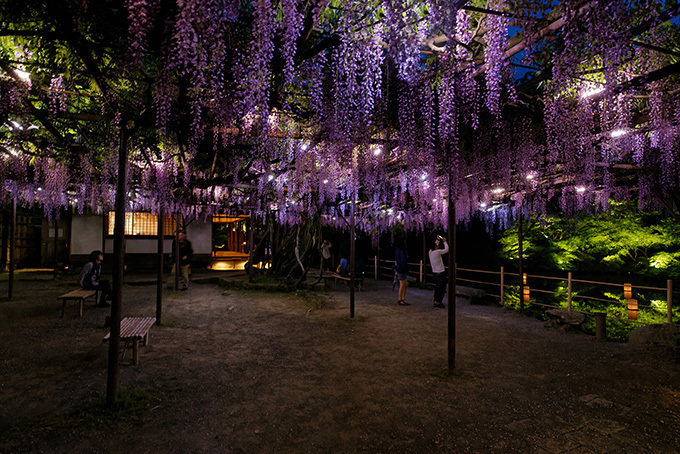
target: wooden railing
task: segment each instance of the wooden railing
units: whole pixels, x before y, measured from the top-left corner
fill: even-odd
[[[606,282],[573,278],[572,272],[567,272],[565,276],[556,276],[534,275],[524,273],[523,277],[528,297],[528,303],[534,305],[555,308],[562,307],[543,303],[532,298],[531,294],[550,294],[566,297],[567,303],[567,310],[572,311],[574,300],[588,300],[602,302],[612,305],[625,305],[629,312],[629,317],[640,309],[651,308],[651,306],[639,304],[632,296],[642,290],[647,290],[666,293],[667,323],[673,323],[673,283],[671,279],[667,279],[665,287],[646,286],[627,283],[620,283]],[[506,272],[502,266],[498,271],[463,268],[457,267],[457,282],[484,286],[488,296],[499,298],[502,306],[505,302],[505,290],[512,287],[518,287],[520,277],[518,273]],[[574,284],[579,285],[583,284],[588,285],[602,286],[619,291],[623,289],[624,293],[624,300],[583,295],[574,292]],[[395,260],[379,260],[377,256],[367,264],[366,275],[373,275],[374,279],[393,279]],[[430,266],[425,264],[421,260],[416,263],[408,263],[411,275],[417,282],[423,282],[429,279],[432,275]],[[566,291],[556,291],[539,288],[535,284],[532,288],[532,283],[538,284],[538,280],[562,282],[566,284]],[[644,324],[635,319],[607,316],[610,318]],[[578,311],[588,314],[594,314],[584,311]]]

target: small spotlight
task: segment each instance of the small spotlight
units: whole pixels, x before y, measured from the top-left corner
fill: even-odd
[[[504,189],[499,187],[500,188],[496,188],[491,191],[495,194],[500,194],[504,192]]]
[[[610,133],[611,138],[615,138],[620,137],[627,134],[628,132],[628,131],[621,129],[617,129],[619,130],[615,130]]]
[[[269,175],[268,177],[268,181],[272,181],[274,178],[274,176],[273,175]]]
[[[582,193],[586,191],[586,187],[582,186],[578,186],[577,188],[576,186],[576,192],[578,193]]]
[[[585,91],[581,94],[581,98],[585,99],[600,93],[604,91],[604,87],[594,87],[596,88],[591,88]]]
[[[21,79],[25,81],[31,80],[30,79],[30,73],[27,72],[21,69],[15,69],[14,71],[17,76]]]

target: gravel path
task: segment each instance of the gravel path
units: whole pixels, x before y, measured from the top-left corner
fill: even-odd
[[[408,289],[409,307],[397,306],[391,283],[366,280],[365,290],[356,294],[356,317],[349,320],[349,292],[343,284],[317,295],[228,290],[211,283],[195,284],[186,292],[166,292],[162,326],[152,328],[150,346],[140,348],[140,365],[132,367],[127,354],[120,366],[120,390],[141,394],[139,406],[113,416],[92,414],[93,402],[105,395],[108,344],[100,342],[108,330],[102,327],[107,310],[86,306],[84,317],[78,318],[76,305],[68,306],[64,319],[55,297],[71,289],[72,281],[18,280],[15,301],[0,303],[0,452],[151,452],[269,453],[326,452],[432,452],[563,453],[680,452],[680,364],[661,355],[632,348],[626,344],[596,342],[593,337],[544,328],[542,322],[496,306],[472,306],[464,299],[457,300],[456,369],[448,374],[446,310],[432,308],[430,291]],[[133,285],[125,285],[123,315],[155,315],[155,285]],[[6,295],[7,282],[0,283],[0,294]]]

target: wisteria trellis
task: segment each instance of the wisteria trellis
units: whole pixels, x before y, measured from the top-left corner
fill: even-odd
[[[364,215],[363,228],[376,232],[403,221],[408,229],[447,225],[449,175],[453,177],[459,221],[480,212],[493,222],[507,223],[514,214],[499,199],[541,214],[556,196],[563,210],[606,209],[609,199],[639,195],[642,207],[680,192],[680,85],[676,71],[652,80],[637,80],[673,64],[678,47],[677,2],[648,0],[599,2],[534,0],[471,2],[448,0],[363,2],[331,0],[148,0],[67,0],[60,15],[38,0],[29,0],[22,6],[0,5],[3,18],[0,85],[0,197],[42,206],[49,217],[70,204],[80,211],[113,207],[119,128],[130,129],[129,209],[203,216],[243,209],[259,214],[274,212],[280,223],[293,224],[308,215],[321,215],[326,222],[342,225],[352,200],[358,200]],[[522,89],[510,64],[511,48],[521,42],[525,49],[522,62],[536,69],[534,89]],[[63,14],[72,15],[78,33],[90,42],[90,60],[62,56],[78,48],[71,35],[59,32],[66,22]],[[92,83],[94,70],[108,76],[116,103]],[[102,9],[111,15],[101,21]]]

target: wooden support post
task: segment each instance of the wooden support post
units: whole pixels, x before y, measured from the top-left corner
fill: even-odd
[[[102,241],[101,248],[103,256],[106,257],[106,238],[108,234],[108,227],[107,222],[110,222],[110,212],[111,211],[107,212],[105,216],[102,216]]]
[[[668,279],[670,280],[667,280],[667,323],[671,324],[672,322],[672,280]]]
[[[594,314],[596,325],[596,339],[599,341],[606,341],[606,313],[598,312]]]
[[[157,267],[156,312],[156,324],[161,326],[163,292],[164,264],[164,225],[165,217],[164,210],[159,201],[159,205],[157,229]]]
[[[174,266],[175,273],[174,280],[174,290],[177,291],[179,290],[180,262],[179,257],[179,240],[180,224],[179,222],[180,216],[178,212],[176,212],[175,217],[175,231],[173,248]]]
[[[249,219],[249,263],[252,269],[254,257],[254,218],[253,211],[251,208]]]
[[[454,181],[453,170],[449,170],[448,207],[448,241],[449,245],[448,264],[449,271],[448,280],[448,315],[447,319],[448,331],[448,365],[450,374],[455,368],[456,340],[456,255],[457,251],[456,242],[456,213],[454,191]]]
[[[504,286],[505,288],[504,279],[504,268],[502,265],[500,268],[500,305],[503,306],[504,304]]]
[[[123,120],[121,126],[118,162],[118,176],[115,207],[115,222],[113,247],[114,251],[113,276],[113,296],[111,308],[111,320],[107,379],[106,402],[109,408],[114,406],[118,388],[119,366],[120,327],[122,308],[122,287],[124,275],[125,257],[124,245],[125,241],[125,214],[127,202],[127,164],[128,156],[126,124]]]
[[[10,242],[9,255],[9,265],[8,288],[8,299],[11,300],[13,295],[14,283],[14,276],[16,264],[15,254],[17,230],[17,204],[16,193],[13,199],[9,244]]]
[[[419,267],[419,282],[423,283],[423,260],[420,260]]]
[[[518,207],[518,264],[520,281],[519,296],[519,306],[521,311],[524,307],[524,282],[523,275],[524,277],[523,266],[523,231],[522,214],[521,207]]]
[[[375,263],[374,272],[374,278],[377,282],[379,274],[379,264],[378,257],[377,254],[374,258],[374,265]]]
[[[57,278],[58,268],[57,252],[58,242],[58,228],[57,213],[57,209],[55,209],[53,218],[54,220],[54,239],[53,246],[54,248],[53,265],[54,263],[53,276],[55,280]]]
[[[572,272],[568,272],[568,302],[567,300],[568,306],[568,311],[572,311]]]
[[[355,304],[355,224],[356,220],[355,215],[356,194],[352,193],[350,220],[350,278],[349,282],[350,290],[350,318],[354,318]]]
[[[420,282],[423,282],[423,276],[422,265],[423,263],[427,263],[428,259],[427,237],[425,233],[425,229],[423,230],[422,241],[422,258],[421,263],[420,278]]]

